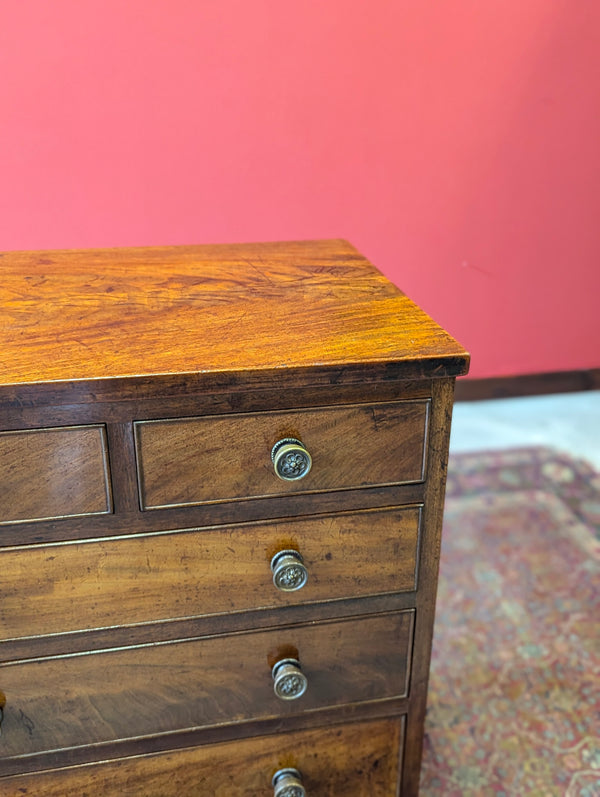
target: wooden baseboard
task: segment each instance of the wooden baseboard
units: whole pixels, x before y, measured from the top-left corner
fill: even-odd
[[[574,392],[600,389],[600,368],[596,369],[520,375],[479,379],[457,379],[455,397],[456,401],[469,401],[559,393]]]

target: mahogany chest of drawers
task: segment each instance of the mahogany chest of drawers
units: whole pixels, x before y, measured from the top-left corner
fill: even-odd
[[[454,379],[468,370],[467,352],[343,240],[245,245],[6,253],[2,257],[0,366],[0,794],[7,795],[274,797],[410,797],[417,794],[437,576],[444,484]]]

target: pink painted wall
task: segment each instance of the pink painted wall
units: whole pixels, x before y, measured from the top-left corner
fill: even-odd
[[[0,249],[192,243],[342,236],[350,239],[401,287],[454,333],[473,353],[473,377],[600,366],[600,3],[596,0],[254,0],[21,0],[0,5]]]

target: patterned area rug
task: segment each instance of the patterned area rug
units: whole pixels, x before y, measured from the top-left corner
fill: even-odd
[[[600,475],[584,463],[546,448],[453,456],[450,463],[421,789],[422,797],[502,797],[529,795],[540,797],[600,797]]]

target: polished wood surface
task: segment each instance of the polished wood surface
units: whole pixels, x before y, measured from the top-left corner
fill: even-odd
[[[0,748],[0,794],[63,795],[272,795],[271,774],[284,763],[304,770],[308,796],[415,797],[418,793],[454,377],[467,371],[468,354],[344,241],[62,252],[6,253],[2,265],[0,352],[0,480],[7,496],[0,505],[0,702],[4,707]],[[274,474],[270,453],[281,437],[299,437],[313,455],[313,470],[299,482],[281,482]],[[309,572],[308,584],[296,593],[279,593],[272,584],[271,556],[288,547],[300,551]],[[281,701],[273,694],[272,665],[286,657],[300,658],[309,689],[298,701]]]
[[[394,797],[398,792],[403,719],[400,717],[262,737],[135,758],[130,758],[34,774],[0,778],[0,793],[5,797],[64,797],[71,794],[80,797],[164,797],[171,794],[183,797],[272,797],[271,778],[276,770],[291,766],[301,770],[308,797]]]
[[[429,401],[420,401],[324,408],[300,411],[259,413],[218,418],[210,417],[171,421],[141,422],[136,424],[141,500],[144,509],[283,494],[329,491],[383,484],[395,484],[422,481],[424,474]],[[284,438],[299,438],[312,455],[312,470],[304,478],[291,482],[283,481],[276,476],[271,460],[271,451],[274,444]]]
[[[212,530],[196,530],[121,537],[77,543],[17,547],[0,552],[2,579],[0,607],[0,639],[7,639],[199,616],[414,590],[421,511],[420,506],[367,511],[245,525]],[[308,583],[298,592],[282,593],[273,585],[270,561],[275,552],[293,548],[301,553],[309,574]],[[369,547],[365,549],[364,539],[369,538]]]
[[[0,525],[21,521],[107,513],[111,511],[111,503],[105,430],[102,425],[22,431],[0,432],[0,482],[3,496],[0,514]]]
[[[180,374],[242,373],[328,366],[334,370],[366,363],[403,363],[402,377],[455,375],[466,370],[468,357],[463,348],[387,280],[347,242],[335,241],[5,253],[0,256],[2,267],[2,325],[0,335],[0,385]]]
[[[416,603],[418,626],[412,653],[413,668],[411,680],[411,709],[407,717],[405,751],[405,762],[403,776],[403,795],[417,795],[419,790],[419,777],[425,726],[425,719],[435,612],[437,581],[440,558],[443,515],[454,386],[453,380],[438,380],[433,384],[432,410],[429,441],[430,453],[428,461],[423,518],[424,535],[419,564],[419,583],[424,587],[417,592]],[[468,624],[468,618],[463,618],[464,622]]]
[[[170,732],[247,720],[287,716],[345,704],[402,697],[407,694],[414,613],[407,611],[331,622],[277,628],[273,630],[202,639],[0,665],[0,690],[6,698],[2,728],[2,755],[9,757]],[[271,668],[278,660],[291,657],[298,658],[309,683],[306,693],[296,700],[282,701],[274,694]]]

